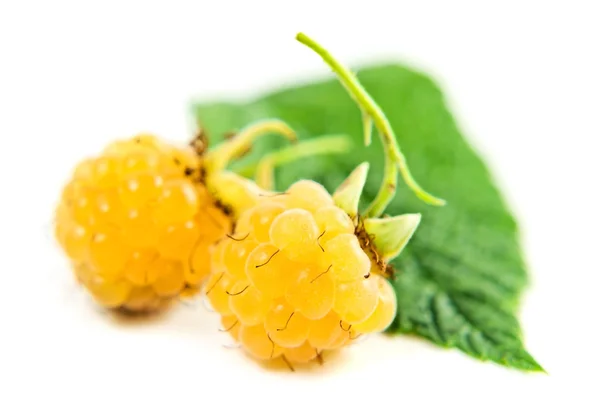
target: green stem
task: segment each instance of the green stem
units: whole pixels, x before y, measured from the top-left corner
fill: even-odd
[[[246,151],[257,138],[272,133],[277,134],[285,137],[289,140],[293,142],[297,140],[295,132],[286,124],[282,121],[278,120],[267,120],[254,123],[245,128],[237,135],[233,139],[224,142],[216,148],[207,154],[205,161],[206,168],[211,172],[216,172],[225,168],[233,160],[237,158]]]
[[[379,132],[384,148],[386,163],[383,180],[378,193],[366,211],[367,216],[374,217],[381,215],[396,193],[397,171],[399,170],[405,182],[418,198],[429,204],[438,206],[445,205],[445,200],[438,198],[427,192],[418,184],[411,174],[404,157],[397,142],[396,137],[390,124],[382,110],[366,91],[358,81],[354,74],[336,60],[331,54],[315,41],[302,33],[297,33],[296,40],[313,50],[330,66],[343,85],[358,104],[363,114],[363,119],[368,118],[364,123],[364,135],[365,145],[369,145],[371,140],[370,119]]]
[[[286,164],[304,158],[324,154],[345,153],[351,148],[352,143],[347,135],[339,134],[341,135],[330,135],[319,137],[314,139],[301,141],[294,145],[268,154],[264,156],[256,163],[244,167],[237,171],[240,175],[248,177],[255,175],[255,182],[262,188],[268,190],[272,190],[274,186],[274,169],[278,166]]]

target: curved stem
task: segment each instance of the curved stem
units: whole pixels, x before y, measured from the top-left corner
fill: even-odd
[[[255,123],[243,129],[240,133],[230,140],[222,143],[215,149],[208,153],[205,159],[205,167],[212,173],[226,168],[229,163],[247,151],[253,141],[259,137],[270,133],[274,133],[285,137],[294,143],[297,139],[295,132],[286,124],[282,121],[278,120],[268,120]]]
[[[331,54],[315,41],[302,33],[297,33],[296,40],[313,50],[330,66],[343,85],[358,104],[363,114],[364,137],[365,145],[369,145],[371,140],[370,127],[370,121],[364,118],[369,118],[377,129],[383,144],[386,157],[386,165],[383,182],[376,197],[367,210],[367,215],[372,217],[381,215],[395,194],[397,179],[397,170],[401,174],[404,180],[417,197],[427,203],[438,206],[445,205],[445,200],[436,197],[425,191],[415,180],[409,170],[404,156],[401,151],[392,128],[383,111],[360,84],[354,74],[336,60]],[[390,168],[392,163],[396,168]]]
[[[257,163],[247,166],[238,172],[242,175],[249,177],[254,174],[256,183],[262,188],[266,190],[273,190],[274,186],[274,169],[279,166],[304,158],[324,154],[344,153],[348,151],[352,145],[350,138],[345,135],[342,134],[338,135],[329,135],[320,137],[313,139],[301,141],[294,145],[268,154],[262,157]]]
[[[369,206],[365,209],[364,214],[368,217],[376,217],[383,214],[387,206],[392,199],[396,192],[396,188],[398,176],[398,169],[393,159],[386,157],[384,168],[384,177],[380,188],[377,194]]]

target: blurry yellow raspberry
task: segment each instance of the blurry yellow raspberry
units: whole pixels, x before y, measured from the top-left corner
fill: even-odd
[[[347,345],[360,334],[384,331],[395,317],[396,295],[386,277],[381,276],[377,260],[372,256],[373,246],[361,239],[364,235],[356,235],[360,229],[344,210],[336,206],[332,197],[320,184],[306,179],[295,183],[283,193],[266,195],[260,198],[257,204],[240,215],[233,233],[225,238],[215,247],[212,262],[212,274],[206,286],[208,297],[214,309],[222,315],[224,330],[235,324],[240,333],[234,335],[249,354],[259,359],[265,359],[282,356],[290,363],[304,363],[319,357],[323,350],[333,350]]]
[[[55,223],[57,240],[70,259],[76,276],[98,303],[105,307],[135,311],[151,311],[162,307],[186,288],[196,288],[209,272],[209,247],[232,229],[230,219],[217,205],[205,187],[190,175],[200,167],[200,160],[191,147],[174,147],[151,135],[140,135],[130,140],[120,140],[109,145],[99,156],[81,162],[62,192]]]
[[[215,253],[213,245],[230,233],[237,217],[247,208],[254,206],[262,191],[255,183],[225,169],[231,160],[240,157],[254,139],[268,133],[276,133],[294,141],[295,133],[283,122],[273,120],[252,124],[230,140],[221,143],[213,149],[208,150],[202,133],[189,145],[179,147],[171,145],[150,134],[139,135],[129,140],[118,140],[107,146],[99,156],[82,161],[75,169],[71,179],[64,188],[57,210],[55,224],[57,240],[71,261],[76,277],[89,291],[98,303],[108,308],[132,311],[151,311],[160,308],[179,295],[186,296],[194,294],[210,272],[211,259],[218,265],[217,257],[223,257],[231,265],[237,265],[236,260],[246,258],[250,250],[248,242],[234,242],[224,250],[221,245]],[[219,301],[220,289],[229,289],[235,282],[224,278],[211,281],[216,287],[213,300],[223,315],[227,315],[230,305]],[[227,271],[237,278],[244,278],[244,272],[233,269]],[[243,298],[254,299],[256,294],[250,289]]]

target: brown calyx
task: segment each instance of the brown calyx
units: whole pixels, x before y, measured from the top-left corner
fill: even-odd
[[[379,254],[373,240],[374,239],[374,235],[368,233],[365,228],[363,219],[359,216],[357,216],[357,221],[355,224],[355,235],[358,239],[362,249],[370,258],[372,265],[372,272],[380,274],[387,278],[393,278],[394,270],[392,266],[386,262]]]
[[[203,155],[208,150],[209,144],[208,136],[205,130],[202,126],[199,126],[197,132],[195,136],[189,144],[194,150],[199,157]]]
[[[186,167],[184,171],[185,176],[188,177],[198,184],[206,186],[206,176],[207,174],[206,169],[202,162],[203,156],[207,151],[209,146],[209,142],[208,135],[205,128],[200,125],[198,125],[197,133],[189,143],[192,148],[198,157],[199,161],[199,167],[197,168]],[[213,199],[212,203],[227,216],[231,216],[233,212],[230,206],[225,204],[213,193],[210,194]],[[234,133],[229,134],[229,139],[235,135]]]
[[[226,216],[231,216],[233,215],[233,211],[232,207],[224,203],[213,195],[214,199],[214,203],[216,207],[220,209]],[[231,229],[234,229],[234,225],[233,228]]]

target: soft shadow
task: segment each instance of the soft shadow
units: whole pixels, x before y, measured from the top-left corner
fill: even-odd
[[[111,321],[121,326],[135,326],[159,323],[165,320],[169,310],[173,306],[169,306],[153,311],[132,311],[125,309],[120,309],[112,310],[107,314]]]
[[[161,323],[166,320],[167,315],[174,306],[173,302],[166,304],[155,310],[147,310],[135,311],[124,309],[125,308],[109,309],[103,308],[92,302],[92,306],[96,309],[97,313],[111,323],[114,323],[119,326],[127,327],[132,326],[149,325]]]
[[[275,359],[257,363],[264,369],[274,372],[288,374],[321,375],[331,373],[337,370],[339,365],[342,365],[348,362],[348,354],[345,353],[343,348],[339,350],[325,351],[321,352],[320,356],[306,363],[296,363],[288,361],[282,357],[278,357]],[[246,356],[254,362],[257,361],[248,356]]]

